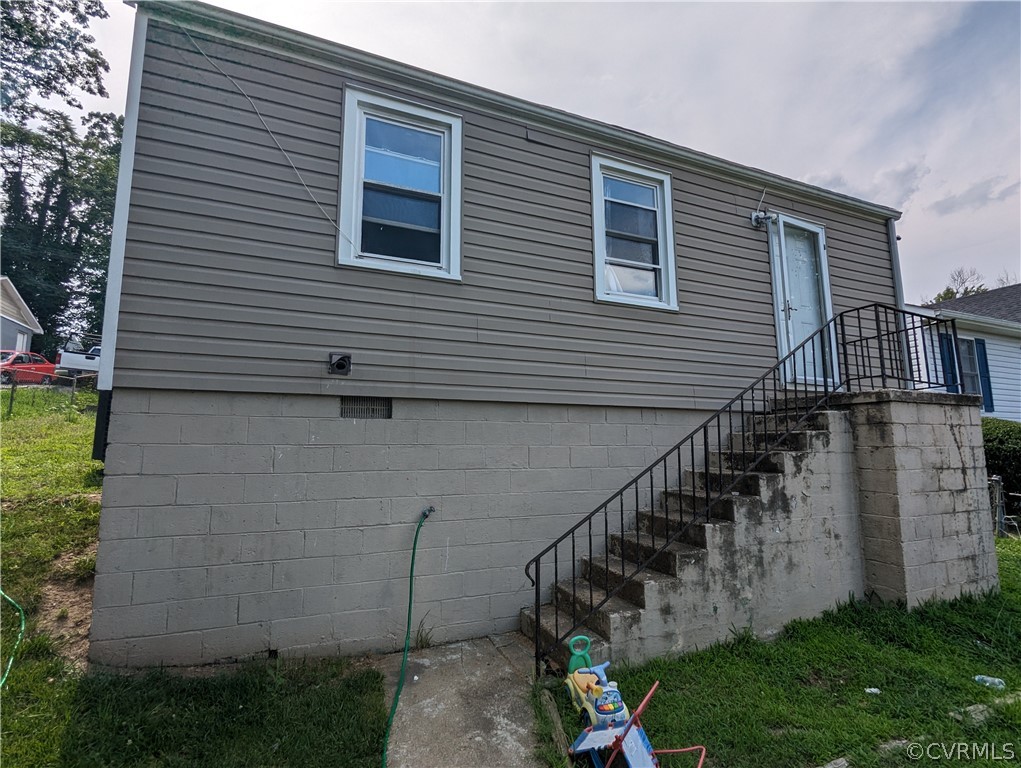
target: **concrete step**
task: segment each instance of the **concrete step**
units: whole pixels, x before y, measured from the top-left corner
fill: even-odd
[[[683,536],[684,541],[692,546],[706,551],[708,546],[707,537],[707,527],[712,526],[718,528],[723,528],[735,526],[734,522],[714,519],[706,523],[695,523],[686,530]]]
[[[799,387],[796,393],[790,390],[785,393],[778,393],[777,397],[768,399],[768,408],[771,413],[804,412],[818,403],[826,394],[823,388],[815,389],[807,389]]]
[[[765,414],[745,415],[743,431],[764,431],[768,432],[787,431],[798,421],[794,413],[781,413],[779,414]],[[829,428],[829,411],[821,410],[812,415],[799,429],[806,430],[825,430]]]
[[[689,564],[702,560],[706,554],[705,549],[700,549],[682,541],[670,542],[663,551],[657,553],[666,541],[665,537],[635,532],[631,532],[624,534],[612,534],[610,538],[610,552],[633,562],[644,562],[650,557],[655,556],[649,566],[655,570],[671,576],[678,576]]]
[[[602,586],[597,586],[587,579],[563,580],[555,586],[561,611],[570,616],[582,617],[588,614],[594,606],[600,604],[608,594]],[[617,596],[613,596],[591,616],[585,620],[585,625],[593,629],[605,638],[611,639],[625,626],[632,626],[641,619],[641,608]]]
[[[779,439],[779,443],[775,448],[780,450],[793,451],[808,451],[817,450],[827,447],[829,443],[829,432],[825,430],[810,430],[800,429],[785,436],[783,432],[761,431],[751,431],[731,433],[728,438],[727,449],[760,453]]]
[[[659,525],[656,529],[657,535],[674,530],[693,518],[704,519],[706,497],[703,483],[701,488],[688,487],[665,491],[663,495],[665,512],[656,513],[664,519],[658,522],[651,513],[638,513],[638,528],[644,532],[652,532],[651,524]],[[709,512],[710,518],[732,521],[760,509],[761,501],[759,495],[745,495],[729,493],[714,502]],[[648,525],[643,528],[643,521],[648,521]]]
[[[583,558],[583,576],[597,584],[606,584],[611,591],[619,585],[625,584],[618,594],[622,599],[642,608],[646,608],[646,588],[649,583],[659,582],[670,577],[663,574],[647,570],[635,574],[637,563],[612,555],[608,558]]]
[[[558,612],[552,604],[540,605],[540,619],[537,626],[533,606],[522,609],[519,615],[521,632],[533,642],[538,628],[541,648],[547,648],[573,624],[571,617],[565,610]],[[590,626],[583,626],[573,631],[571,636],[582,634],[590,638],[591,642],[589,653],[593,659],[604,659],[611,658],[611,647],[605,638]],[[559,642],[549,653],[549,657],[566,671],[570,658],[570,650],[565,642]]]
[[[735,472],[739,473],[750,469],[754,461],[762,455],[761,451],[754,451],[733,449],[731,450],[715,451],[709,454],[709,466],[711,470],[716,471]],[[754,471],[780,473],[786,471],[786,455],[790,452],[781,450],[772,450],[754,467]]]
[[[782,474],[756,471],[745,474],[730,491],[739,495],[760,497],[765,493],[769,493],[775,485],[782,484]],[[734,477],[728,472],[721,474],[710,471],[707,475],[703,470],[684,470],[683,485],[704,493],[707,486],[712,491],[716,491],[728,486]]]

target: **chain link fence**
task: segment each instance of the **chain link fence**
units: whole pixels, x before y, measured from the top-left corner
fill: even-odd
[[[1017,516],[1008,514],[1008,501],[1021,499],[1021,493],[1007,493],[1003,487],[1002,477],[993,475],[989,480],[990,499],[997,535],[1002,537],[1011,536],[1021,536],[1021,525]]]
[[[4,370],[0,393],[0,419],[5,420],[47,414],[76,414],[95,410],[97,403],[96,382],[99,374],[90,373],[73,376],[51,374],[41,375],[37,372],[13,370]]]

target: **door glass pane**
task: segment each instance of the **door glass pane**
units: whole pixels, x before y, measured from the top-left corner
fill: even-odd
[[[657,215],[656,211],[610,201],[605,201],[606,226],[608,230],[635,235],[653,240],[657,238]]]
[[[425,199],[386,190],[381,190],[365,187],[363,198],[363,216],[366,218],[406,224],[436,230],[440,230],[440,217],[441,205],[439,199]]]
[[[785,225],[784,230],[786,258],[787,256],[788,298],[790,305],[790,322],[792,334],[792,349],[821,327],[824,321],[823,297],[821,281],[821,269],[818,250],[818,237],[815,233]]]
[[[607,258],[614,260],[623,260],[645,264],[654,265],[658,263],[658,249],[656,243],[632,240],[611,236],[606,236]]]
[[[659,293],[658,288],[658,270],[628,267],[616,264],[606,264],[605,271],[605,279],[607,288],[610,292],[623,293],[640,296],[657,297]]]
[[[785,321],[788,351],[796,348],[820,329],[827,320],[821,258],[820,237],[818,233],[785,223],[782,227],[783,249],[785,260],[785,279],[782,313]],[[832,374],[830,338],[817,339],[798,353],[790,363],[791,373],[797,379],[815,381]]]
[[[604,177],[604,198],[633,203],[651,208],[656,208],[656,188],[609,177]]]

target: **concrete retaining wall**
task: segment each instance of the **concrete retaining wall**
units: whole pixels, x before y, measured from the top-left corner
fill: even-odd
[[[964,592],[981,592],[999,584],[980,418],[981,399],[977,396],[921,392],[881,391],[844,398],[851,416],[857,464],[863,552],[867,588],[883,599],[905,600],[910,607],[931,598],[953,598]]]

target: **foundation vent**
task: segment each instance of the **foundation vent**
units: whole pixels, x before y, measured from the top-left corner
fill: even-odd
[[[340,417],[355,419],[392,419],[392,398],[361,396],[340,396]]]

